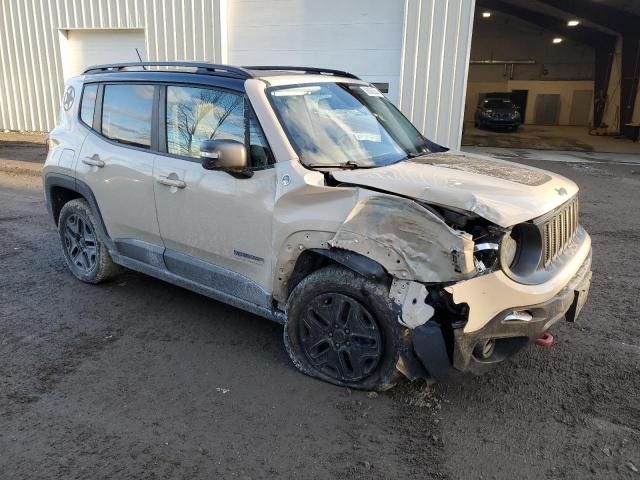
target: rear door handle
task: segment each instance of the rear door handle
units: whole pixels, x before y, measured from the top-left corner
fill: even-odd
[[[185,182],[181,180],[172,178],[164,177],[158,177],[157,182],[161,184],[166,186],[179,188],[181,189],[186,187],[186,182]]]
[[[83,158],[82,161],[84,164],[101,168],[105,166],[105,162],[101,160],[98,154],[94,154],[93,156]]]

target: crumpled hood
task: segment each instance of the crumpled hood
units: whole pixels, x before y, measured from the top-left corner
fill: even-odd
[[[338,181],[383,190],[441,206],[457,208],[474,213],[502,227],[508,227],[541,216],[567,201],[579,191],[577,185],[567,178],[536,168],[464,152],[436,153],[378,168],[333,171],[332,176]]]

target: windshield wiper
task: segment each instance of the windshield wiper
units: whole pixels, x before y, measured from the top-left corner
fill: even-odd
[[[417,158],[420,157],[428,155],[432,153],[434,153],[428,150],[423,152],[417,153],[408,153],[406,158],[409,159]]]
[[[351,169],[355,169],[361,167],[358,163],[354,161],[345,161],[347,162],[333,164],[313,163],[309,164],[308,167],[313,168],[334,168]]]

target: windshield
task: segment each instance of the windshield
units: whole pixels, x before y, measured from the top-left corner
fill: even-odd
[[[374,86],[334,83],[319,83],[269,88],[268,92],[273,106],[294,148],[305,165],[315,167],[329,166],[370,167],[386,165],[408,158],[445,149],[425,139],[407,119]]]
[[[485,108],[500,109],[510,109],[514,107],[510,100],[504,99],[486,99],[483,104]]]

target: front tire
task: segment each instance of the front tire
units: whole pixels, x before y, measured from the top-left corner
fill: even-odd
[[[74,199],[65,204],[61,210],[58,222],[58,230],[62,246],[63,254],[68,267],[74,276],[84,282],[96,284],[113,277],[118,272],[118,267],[112,260],[104,243],[100,240],[96,227],[97,223],[94,215],[88,203],[83,199]]]
[[[347,269],[336,266],[329,266],[311,274],[296,286],[289,298],[284,336],[285,346],[294,365],[303,373],[343,387],[365,390],[385,390],[393,386],[400,375],[396,369],[402,345],[402,328],[392,310],[387,287],[373,282]]]

